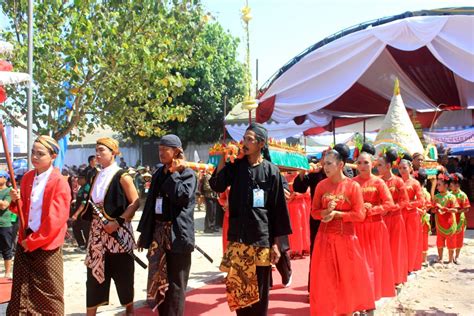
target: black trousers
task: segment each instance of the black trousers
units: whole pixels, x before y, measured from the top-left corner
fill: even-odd
[[[89,238],[89,234],[91,223],[92,222],[88,221],[78,218],[77,220],[73,222],[72,227],[74,238],[75,238],[77,242],[79,247],[84,246],[86,246]]]
[[[167,266],[169,287],[166,292],[164,301],[158,306],[159,316],[180,316],[184,315],[184,311],[186,291],[191,265],[191,253],[181,254],[167,252],[166,256]]]
[[[209,198],[205,198],[206,211],[204,227],[204,232],[208,231],[213,230],[215,229],[216,221],[216,208],[217,200],[214,198]]]
[[[224,213],[224,211],[220,203],[216,202],[216,217],[215,226],[221,228],[223,227]]]
[[[264,266],[266,267],[257,266],[256,271],[258,282],[258,286],[260,301],[248,307],[236,310],[236,315],[241,316],[266,316],[268,311],[269,293],[270,282],[271,272],[271,266]]]
[[[13,256],[12,245],[12,227],[0,227],[0,251],[4,260],[11,260]]]
[[[104,265],[105,280],[103,283],[99,283],[92,274],[92,269],[87,267],[86,296],[86,304],[87,308],[95,308],[99,306],[109,304],[109,295],[112,278],[113,279],[120,302],[122,306],[127,306],[134,302],[134,259],[126,253],[111,253],[105,252],[105,267]]]
[[[311,259],[313,255],[313,250],[315,242],[315,239],[321,222],[320,220],[316,220],[311,217],[310,218],[310,268],[308,274],[308,292],[310,292],[310,279],[311,263]]]
[[[286,251],[281,251],[281,256],[279,260],[276,265],[275,265],[280,275],[281,275],[282,283],[284,285],[288,283],[290,279],[292,273],[290,257],[289,256],[288,251],[284,250]],[[274,286],[272,274],[270,274],[270,287]]]

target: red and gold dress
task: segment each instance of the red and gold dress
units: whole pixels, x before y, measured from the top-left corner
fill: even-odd
[[[327,208],[329,201],[337,201],[336,210],[344,213],[341,219],[334,219],[326,223],[321,222],[316,238],[311,262],[310,297],[310,315],[330,315],[347,314],[362,310],[370,310],[375,308],[373,289],[369,277],[368,267],[357,237],[355,233],[354,222],[361,222],[365,216],[362,193],[359,184],[351,179],[347,178],[338,183],[334,183],[329,179],[324,179],[316,186],[311,213],[314,219],[321,219],[321,211]]]
[[[465,213],[464,212],[455,214],[456,218],[457,227],[455,235],[456,245],[456,249],[461,249],[463,245],[464,233],[466,226],[466,220]],[[470,203],[466,193],[460,190],[456,191],[452,191],[452,194],[456,197],[458,205],[459,205],[459,209],[470,209]]]
[[[446,210],[450,208],[457,208],[458,206],[457,199],[452,193],[448,192],[440,193],[435,195],[433,203],[435,206],[439,204],[442,208],[435,207],[436,212],[435,217],[437,236],[437,247],[442,248],[446,247],[451,250],[454,250],[456,247],[456,241],[455,237],[457,228],[456,218],[455,214]]]
[[[390,240],[388,230],[382,218],[383,214],[393,207],[393,201],[389,190],[383,180],[371,174],[369,178],[365,178],[358,176],[353,179],[360,184],[362,191],[364,203],[370,203],[372,206],[366,206],[366,217],[363,223],[355,223],[355,230],[369,267],[369,276],[373,285],[375,299],[376,301],[383,297],[390,297],[395,296],[394,279],[391,253],[390,248]]]
[[[411,272],[416,270],[420,270],[422,265],[421,256],[419,256],[420,244],[422,243],[420,231],[422,230],[421,219],[419,208],[423,207],[424,203],[424,196],[420,185],[418,181],[412,178],[410,178],[405,181],[409,202],[403,210],[402,212],[405,223],[408,249],[408,271]]]
[[[228,195],[229,189],[228,189],[222,193],[219,194],[218,203],[222,206],[224,213],[223,223],[222,230],[222,240],[223,254],[225,254],[227,247],[228,242],[227,238],[227,234],[229,225],[229,216],[228,199]]]
[[[404,182],[400,177],[392,175],[389,179],[385,181],[391,193],[394,205],[384,217],[385,222],[390,236],[390,241],[395,284],[400,284],[406,282],[408,271],[408,251],[406,231],[405,225],[401,211],[406,205],[408,201],[408,197]]]
[[[303,255],[305,249],[305,245],[308,244],[309,238],[309,234],[307,234],[307,228],[305,231],[305,226],[309,222],[309,218],[306,215],[310,213],[307,209],[306,198],[305,194],[294,192],[293,188],[293,184],[294,178],[299,174],[287,174],[286,178],[288,182],[291,194],[290,198],[287,202],[288,211],[289,211],[291,225],[292,229],[292,233],[288,236],[291,253],[292,256],[298,255],[299,256]],[[305,240],[307,237],[308,241]]]

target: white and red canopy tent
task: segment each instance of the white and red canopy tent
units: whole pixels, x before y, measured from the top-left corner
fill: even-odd
[[[302,124],[297,124],[293,121],[285,123],[278,123],[271,119],[263,124],[267,130],[269,137],[280,140],[292,137],[300,137],[305,131],[316,127],[316,125],[307,119]],[[249,111],[242,108],[242,104],[240,103],[233,107],[231,111],[225,116],[225,126],[227,131],[235,141],[241,141],[249,124]],[[255,122],[255,109],[252,112],[252,121]]]
[[[421,113],[441,110],[474,109],[474,14],[474,8],[452,8],[428,11],[411,12],[363,24],[336,34],[312,46],[285,66],[263,87],[257,114],[257,121],[264,122],[270,119],[280,123],[310,121],[319,126],[330,125],[334,118],[360,118],[386,114],[392,95],[394,77],[400,80],[401,93],[407,108]]]

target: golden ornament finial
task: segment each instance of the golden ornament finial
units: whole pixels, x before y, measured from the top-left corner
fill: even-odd
[[[251,10],[251,8],[247,5],[241,9],[242,16],[241,17],[244,22],[247,23],[252,19]]]
[[[398,78],[395,78],[394,89],[394,95],[400,95],[400,87]]]

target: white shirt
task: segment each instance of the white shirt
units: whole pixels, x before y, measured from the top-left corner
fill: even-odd
[[[99,171],[95,179],[91,193],[91,197],[93,202],[97,204],[103,203],[108,188],[111,181],[114,176],[121,169],[115,161],[114,163],[107,167]]]
[[[42,210],[43,198],[45,189],[48,179],[51,174],[53,170],[53,165],[48,170],[38,175],[38,174],[35,175],[32,188],[30,199],[30,205],[28,223],[28,227],[35,232],[39,229],[41,222]]]

